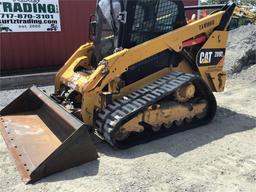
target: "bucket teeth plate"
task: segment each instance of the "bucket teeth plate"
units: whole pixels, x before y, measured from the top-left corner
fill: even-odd
[[[88,132],[88,127],[55,103],[36,87],[32,87],[11,103],[1,111],[1,117],[0,130],[9,151],[15,161],[18,170],[23,180],[27,183],[32,183],[47,175],[91,161],[98,158],[97,152]]]

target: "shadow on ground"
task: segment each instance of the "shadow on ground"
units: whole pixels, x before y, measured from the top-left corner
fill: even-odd
[[[131,159],[141,157],[146,155],[151,154],[162,152],[167,153],[174,157],[177,157],[182,154],[193,150],[197,148],[220,139],[228,135],[245,131],[256,128],[256,117],[252,117],[244,114],[240,114],[235,112],[228,109],[223,108],[219,107],[215,118],[211,124],[176,134],[145,144],[141,145],[125,150],[115,150],[108,145],[104,142],[97,141],[95,144],[97,149],[100,154],[113,157],[124,159]],[[62,180],[70,180],[75,179],[81,177],[97,175],[99,166],[101,159],[97,160],[72,169],[67,170],[63,172],[56,174],[41,181],[42,182],[52,182]]]
[[[97,149],[100,153],[106,154],[107,156],[111,156],[119,158],[130,159],[156,153],[163,152],[167,153],[174,157],[176,157],[182,154],[193,150],[197,148],[212,142],[220,139],[228,135],[256,128],[256,117],[249,116],[244,114],[240,114],[225,108],[219,107],[215,118],[210,124],[190,130],[169,136],[152,142],[131,148],[127,150],[114,150],[109,146],[104,143],[99,143],[96,145]]]
[[[46,177],[43,179],[35,183],[35,184],[42,183],[53,182],[67,180],[72,180],[83,177],[93,176],[98,174],[99,164],[100,163],[99,160],[94,160],[96,161],[89,162],[80,166],[66,170],[62,172],[59,172],[50,176]]]

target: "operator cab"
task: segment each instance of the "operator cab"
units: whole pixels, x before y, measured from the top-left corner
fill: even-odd
[[[186,20],[183,2],[179,0],[98,0],[97,5],[92,37],[95,47],[94,53],[95,63],[97,63],[107,56],[112,54],[117,50],[124,48],[130,48],[157,37],[161,35],[183,26],[186,24]]]

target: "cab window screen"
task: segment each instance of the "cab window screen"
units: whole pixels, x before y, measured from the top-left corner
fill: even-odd
[[[167,0],[161,0],[157,1],[153,0],[141,0],[136,2],[133,6],[135,10],[134,17],[133,25],[132,26],[132,30],[130,34],[131,36],[131,44],[136,45],[142,43],[174,29],[174,23],[176,22],[178,14],[178,6],[175,1]]]

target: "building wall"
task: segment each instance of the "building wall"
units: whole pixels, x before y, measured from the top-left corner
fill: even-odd
[[[184,5],[186,6],[199,5],[199,1],[201,0],[183,0]],[[190,17],[194,14],[197,14],[197,11],[187,11],[186,14],[187,17],[190,18],[192,18]]]
[[[0,33],[0,45],[1,53],[0,58],[1,70],[6,71],[12,70],[33,68],[46,67],[63,64],[73,52],[77,49],[79,45],[84,43],[88,40],[89,16],[94,13],[95,5],[95,1],[79,0],[74,1],[66,0],[60,0],[59,2],[60,6],[61,32],[38,32],[34,33],[30,32],[22,33]]]
[[[66,0],[59,0],[60,2],[61,32],[41,32],[33,33],[29,32],[25,33],[0,33],[0,63],[1,71],[8,71],[28,69],[34,69],[57,66],[61,66],[80,45],[88,41],[89,21],[90,15],[94,13],[95,7],[95,0],[78,0],[74,1]],[[196,0],[183,0],[186,5],[196,5],[198,1]]]

